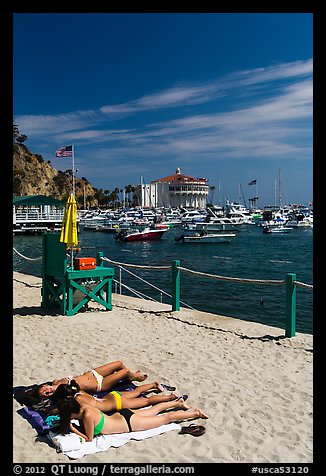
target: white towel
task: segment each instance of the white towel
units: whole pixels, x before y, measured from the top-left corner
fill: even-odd
[[[64,435],[50,431],[47,436],[56,447],[58,452],[62,452],[70,458],[73,459],[77,459],[83,457],[84,455],[98,452],[105,451],[111,447],[118,447],[123,445],[132,439],[140,440],[155,436],[168,431],[181,429],[181,425],[174,423],[170,423],[153,429],[134,432],[110,435],[99,435],[93,438],[92,442],[88,442],[81,438],[76,433],[71,433]]]
[[[80,449],[82,445],[86,440],[80,436],[75,433],[71,433],[64,435],[50,431],[48,435],[53,443],[56,447],[58,452],[63,452],[63,453]]]

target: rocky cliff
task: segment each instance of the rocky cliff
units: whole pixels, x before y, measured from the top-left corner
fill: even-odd
[[[59,171],[53,168],[50,163],[45,161],[41,155],[32,153],[24,144],[15,143],[13,146],[13,194],[19,196],[36,194],[49,196],[66,201],[72,190],[72,179],[71,170]],[[98,190],[92,187],[86,178],[75,178],[75,197],[80,207],[84,206],[84,198],[85,196],[86,206],[94,206],[98,205]]]

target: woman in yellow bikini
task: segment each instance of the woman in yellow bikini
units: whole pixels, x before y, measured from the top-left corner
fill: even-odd
[[[61,384],[54,393],[53,400],[56,401],[60,401],[64,399],[67,394],[72,394],[72,391],[75,399],[80,405],[89,405],[97,408],[103,412],[110,413],[108,412],[118,411],[124,408],[136,409],[165,402],[170,402],[181,398],[185,400],[189,397],[185,395],[179,397],[173,393],[166,395],[155,395],[147,396],[142,394],[153,391],[160,392],[164,392],[164,387],[157,382],[150,383],[137,386],[134,390],[128,391],[113,391],[100,398],[89,394],[81,389],[76,381],[72,380],[69,384]]]
[[[199,409],[191,409],[185,404],[183,399],[178,399],[171,402],[166,402],[157,404],[148,409],[138,410],[133,411],[127,408],[122,409],[111,415],[104,414],[99,408],[86,404],[80,405],[75,397],[75,389],[70,385],[59,385],[54,397],[60,397],[58,406],[60,419],[59,424],[59,431],[63,434],[73,432],[81,436],[87,441],[92,441],[93,437],[102,434],[113,434],[145,430],[155,428],[162,425],[177,421],[200,418],[209,418]],[[78,419],[81,423],[81,430],[77,429],[71,422],[70,419]],[[172,408],[176,408],[176,410],[165,413],[159,413]]]

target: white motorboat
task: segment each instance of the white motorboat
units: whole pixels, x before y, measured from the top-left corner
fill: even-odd
[[[180,218],[182,223],[193,223],[202,222],[205,220],[206,214],[206,213],[198,211],[199,210],[190,210],[192,211],[188,211],[182,214]]]
[[[204,222],[195,224],[195,229],[200,232],[203,231],[208,233],[227,232],[234,232],[238,230],[238,225],[228,218],[226,217],[218,217],[212,218]]]
[[[278,226],[271,226],[273,227],[268,226],[264,226],[263,228],[263,232],[264,234],[283,233],[287,233],[294,228],[290,227],[288,227],[280,225]]]
[[[219,233],[215,234],[211,233],[205,234],[204,232],[199,234],[187,235],[182,235],[175,238],[175,242],[188,243],[211,243],[213,244],[230,242],[236,235],[236,233]]]

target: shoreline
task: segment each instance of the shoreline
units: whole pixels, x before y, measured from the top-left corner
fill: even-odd
[[[201,408],[209,416],[208,420],[195,420],[194,423],[205,424],[206,433],[198,438],[173,431],[141,441],[131,441],[123,446],[73,460],[55,450],[43,436],[35,440],[36,432],[17,412],[21,407],[14,399],[13,452],[15,463],[49,462],[78,463],[104,462],[121,463],[211,463],[229,462],[266,463],[309,463],[313,461],[312,414],[312,375],[313,335],[298,333],[292,338],[284,338],[284,329],[183,308],[178,312],[171,312],[171,306],[121,295],[113,294],[113,310],[107,311],[95,302],[89,302],[89,310],[70,317],[47,313],[41,307],[41,278],[13,272],[14,302],[13,385],[27,385],[82,372],[112,360],[121,360],[133,370],[140,369],[148,374],[148,382],[157,380],[175,385],[179,394],[189,394],[189,406]]]

